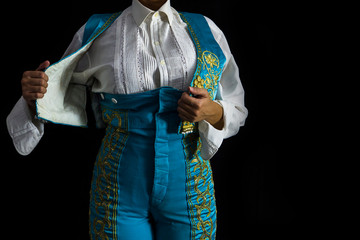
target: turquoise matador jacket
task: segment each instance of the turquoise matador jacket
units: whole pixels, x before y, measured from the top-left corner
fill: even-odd
[[[138,94],[120,95],[104,93],[95,94],[97,114],[102,116],[102,123],[97,124],[106,126],[106,132],[95,165],[91,187],[90,212],[90,235],[93,240],[104,239],[129,239],[135,235],[142,239],[151,239],[152,234],[146,222],[132,224],[137,227],[132,231],[129,225],[135,219],[148,218],[146,214],[150,212],[158,229],[157,239],[172,239],[174,232],[179,235],[177,239],[206,240],[214,240],[216,233],[216,210],[214,186],[210,162],[201,157],[201,140],[195,123],[182,122],[177,115],[176,106],[182,92],[169,86]],[[47,93],[43,99],[36,100],[37,118],[53,123],[84,127],[88,124],[85,107],[86,97],[86,86],[71,84],[71,78],[78,61],[94,42],[122,13],[108,14],[93,15],[86,24],[82,47],[46,69],[46,73],[49,77]],[[226,59],[220,47],[214,38],[206,21],[202,15],[182,12],[180,16],[187,26],[197,51],[197,67],[190,86],[206,89],[214,101]],[[158,223],[171,221],[169,226]]]
[[[86,102],[86,88],[82,86],[70,84],[71,78],[77,63],[81,57],[91,46],[94,41],[120,16],[121,12],[113,14],[105,14],[93,15],[87,22],[84,34],[82,47],[72,54],[51,65],[46,72],[50,79],[45,98],[37,100],[37,117],[44,120],[55,123],[83,127],[87,126],[87,119],[86,112],[84,107]],[[211,97],[214,101],[218,86],[226,59],[220,47],[214,38],[208,25],[204,17],[200,14],[188,13],[183,12],[179,14],[188,27],[189,32],[196,47],[197,55],[197,67],[192,81],[190,85],[194,87],[206,88],[210,94]],[[195,123],[184,122],[178,131],[184,133],[193,131]]]

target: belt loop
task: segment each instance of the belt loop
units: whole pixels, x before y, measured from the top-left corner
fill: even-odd
[[[99,129],[105,128],[106,126],[103,120],[102,116],[101,103],[100,105],[101,98],[100,94],[96,93],[90,92],[91,101],[91,105],[95,120],[96,124],[96,127]]]

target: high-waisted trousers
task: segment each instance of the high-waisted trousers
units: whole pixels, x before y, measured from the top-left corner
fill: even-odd
[[[103,119],[107,126],[105,135],[95,163],[90,196],[90,235],[92,240],[214,240],[216,231],[216,211],[213,178],[209,161],[202,159],[200,155],[201,143],[198,132],[183,134],[177,132],[180,122],[177,111],[177,102],[183,92],[169,87],[163,87],[158,89],[142,93],[125,95],[101,94],[101,104]]]

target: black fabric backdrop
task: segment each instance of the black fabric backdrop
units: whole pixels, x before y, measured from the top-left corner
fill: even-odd
[[[240,69],[240,75],[246,94],[246,105],[250,113],[245,126],[241,128],[238,135],[224,141],[223,145],[211,162],[214,174],[218,212],[218,230],[217,239],[224,240],[237,236],[241,237],[247,224],[276,224],[311,223],[318,220],[316,209],[316,192],[312,180],[315,171],[307,158],[316,144],[309,140],[308,129],[305,124],[309,119],[304,115],[305,101],[303,76],[297,67],[306,37],[302,33],[301,25],[293,15],[297,6],[289,6],[285,11],[274,5],[250,5],[242,2],[205,0],[180,1],[173,0],[171,5],[178,10],[201,13],[212,19],[224,32],[236,61]],[[85,8],[79,3],[62,3],[57,5],[39,1],[33,4],[25,3],[19,10],[16,3],[10,3],[8,7],[9,11],[17,10],[16,19],[2,19],[10,26],[2,36],[5,67],[3,81],[6,98],[3,102],[1,114],[2,184],[3,215],[6,220],[6,228],[15,239],[23,239],[17,236],[34,236],[38,239],[88,239],[88,207],[90,183],[94,161],[101,140],[102,132],[94,128],[84,129],[47,124],[43,138],[33,153],[25,158],[17,154],[7,133],[5,119],[18,99],[21,95],[20,79],[23,71],[34,69],[44,60],[57,61],[62,55],[75,33],[92,14],[114,12],[124,9],[132,3],[128,0],[104,4],[86,4]]]

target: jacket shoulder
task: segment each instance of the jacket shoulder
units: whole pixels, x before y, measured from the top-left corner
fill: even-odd
[[[120,16],[122,12],[116,12],[116,13],[96,14],[92,15],[88,20],[85,26],[83,38],[82,45],[84,45],[88,42],[89,42],[104,31]]]

